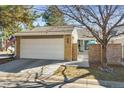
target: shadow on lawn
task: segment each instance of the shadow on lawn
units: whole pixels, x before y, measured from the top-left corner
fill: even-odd
[[[61,88],[65,85],[69,83],[72,83],[76,81],[77,80],[87,77],[91,75],[93,75],[96,80],[98,80],[99,85],[97,86],[101,85],[100,86],[106,87],[110,87],[114,86],[109,84],[108,86],[107,83],[109,82],[105,81],[107,82],[102,82],[104,81],[100,80],[100,78],[104,80],[105,78],[105,80],[108,79],[104,77],[107,77],[103,75],[107,74],[106,75],[111,77],[109,78],[113,78],[117,75],[113,73],[100,72],[102,71],[95,72],[94,70],[96,69],[88,69],[89,72],[85,74],[79,76],[69,79],[65,73],[65,72],[67,68],[65,65],[62,65],[63,68],[64,66],[64,68],[61,73],[62,73],[62,75],[64,78],[65,79],[61,82],[54,83],[44,82],[41,83],[40,81],[40,83],[44,85],[43,87],[47,88],[51,88],[56,87]],[[88,85],[95,85],[91,80],[91,84]],[[82,69],[80,67],[76,69]],[[83,82],[82,83],[83,85]]]
[[[62,74],[64,78],[64,80],[60,82],[54,83],[56,82],[51,83],[53,82],[46,82],[43,80],[31,82],[32,81],[27,81],[19,83],[17,81],[15,88],[36,88],[40,87],[49,88],[54,88],[55,87],[62,88],[65,84],[70,83],[71,83],[77,80],[85,77],[91,74],[89,73],[85,74],[71,79],[68,79],[65,73],[65,72],[67,68],[67,67],[63,65],[64,69],[63,68]],[[30,84],[29,86],[28,84],[29,82]],[[26,84],[27,83],[27,86]]]
[[[75,81],[88,76],[92,74],[91,73],[87,73],[74,78],[69,79],[65,73],[65,72],[67,68],[65,65],[61,65],[65,68],[62,70],[62,74],[64,78],[64,80],[60,82],[47,82],[43,80],[38,79],[41,81],[34,80],[36,81],[32,82],[28,81],[25,82],[17,83],[15,87],[16,88],[36,88],[40,87],[49,88],[55,88],[53,87],[61,88],[65,85],[69,83],[71,83],[75,82]],[[28,84],[29,83],[31,84]]]
[[[84,75],[79,76],[71,79],[67,78],[66,74],[65,73],[65,72],[67,68],[67,67],[63,65],[64,69],[63,68],[62,74],[64,78],[65,79],[61,82],[60,82],[49,84],[45,87],[47,88],[51,88],[57,86],[59,87],[57,88],[62,88],[65,84],[74,82],[75,81],[81,78],[83,78],[89,75],[91,73],[88,73]]]

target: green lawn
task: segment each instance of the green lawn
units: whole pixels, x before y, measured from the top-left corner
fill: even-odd
[[[114,81],[120,81],[124,82],[124,67],[122,66],[113,66],[111,67],[115,70],[111,73],[104,72],[97,70],[99,69],[87,68],[80,68],[69,66],[67,66],[66,71],[65,69],[64,74],[62,74],[64,67],[61,66],[54,74],[54,75],[61,76],[67,75],[65,76],[73,78],[79,77],[89,79],[105,80]]]

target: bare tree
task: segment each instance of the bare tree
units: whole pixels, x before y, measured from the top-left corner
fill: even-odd
[[[102,57],[101,62],[102,66],[100,67],[105,68],[107,68],[107,59],[106,55],[107,47],[108,43],[112,37],[117,36],[121,34],[124,34],[124,32],[118,30],[115,28],[118,28],[122,26],[124,26],[124,6],[117,6],[109,5],[111,6],[106,5],[102,6],[90,6],[74,5],[66,5],[64,6],[58,6],[58,8],[63,14],[69,18],[72,18],[70,19],[74,20],[83,26],[85,26],[91,33],[101,45],[102,47]]]

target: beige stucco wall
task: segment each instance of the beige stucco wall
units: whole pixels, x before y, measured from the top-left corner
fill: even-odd
[[[70,35],[65,35],[64,38],[64,59],[66,60],[70,60],[71,62],[72,58],[72,36]]]

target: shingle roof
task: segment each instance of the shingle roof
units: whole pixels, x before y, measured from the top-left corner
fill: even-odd
[[[37,27],[31,30],[32,31],[49,31],[47,32],[52,31],[73,31],[74,27],[72,26],[49,26],[45,27]]]
[[[21,35],[23,36],[26,35],[24,36],[29,35],[61,35],[68,34],[72,34],[72,32],[74,29],[74,27],[72,26],[48,26],[46,27],[38,27],[31,29],[33,30],[28,30],[21,32],[15,34],[15,36],[21,36]]]
[[[31,29],[33,30],[28,30],[14,34],[17,36],[21,36],[22,34],[22,36],[31,35],[61,35],[68,34],[72,34],[72,32],[74,29],[75,28],[78,34],[78,37],[81,38],[93,38],[92,34],[85,28],[81,28],[72,26],[48,26],[44,27],[38,27]]]

